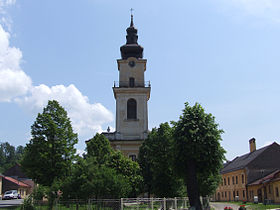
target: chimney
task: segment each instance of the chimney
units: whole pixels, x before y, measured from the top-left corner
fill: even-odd
[[[256,147],[255,138],[253,138],[249,140],[250,152],[254,152],[256,149]]]

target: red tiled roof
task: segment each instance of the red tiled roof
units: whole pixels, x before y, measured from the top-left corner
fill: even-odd
[[[17,185],[21,187],[30,187],[30,186],[13,178],[11,177],[4,176],[3,178],[11,182],[12,182]]]
[[[280,170],[275,170],[275,171],[262,178],[259,179],[248,185],[257,185],[268,182],[273,181],[275,181],[279,179],[280,178],[275,178],[275,175],[279,173],[280,171]]]

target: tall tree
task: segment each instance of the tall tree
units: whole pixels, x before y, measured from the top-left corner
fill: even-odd
[[[174,122],[175,127],[174,134],[174,149],[175,161],[174,163],[176,171],[184,180],[187,186],[187,191],[191,206],[194,206],[197,210],[201,210],[201,204],[199,198],[200,195],[212,191],[208,187],[202,184],[212,183],[211,187],[213,188],[213,181],[216,180],[219,175],[219,171],[222,166],[225,151],[220,145],[222,130],[219,129],[214,117],[210,114],[205,113],[205,112],[201,105],[197,103],[192,107],[187,103],[185,103],[185,107],[181,116],[178,122]],[[204,183],[203,180],[207,180]]]
[[[30,178],[34,179],[36,183],[46,186],[51,186],[55,180],[59,180],[69,175],[72,162],[76,151],[74,146],[78,141],[77,135],[73,131],[70,120],[67,116],[67,112],[62,108],[56,100],[48,101],[47,106],[43,110],[42,114],[39,113],[34,123],[31,128],[31,133],[32,137],[30,141],[27,145],[24,154],[23,159],[21,163],[25,171]]]
[[[176,175],[173,170],[172,150],[173,142],[173,130],[168,123],[163,123],[157,128],[153,128],[148,137],[144,142],[140,148],[139,157],[138,161],[141,167],[144,179],[145,190],[149,193],[155,194],[156,196],[163,197],[168,197],[181,196],[184,191],[182,180],[178,179]]]

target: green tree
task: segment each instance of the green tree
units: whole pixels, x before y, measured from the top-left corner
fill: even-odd
[[[87,152],[86,157],[94,157],[96,160],[98,164],[102,164],[106,163],[114,152],[111,146],[109,141],[104,135],[100,134],[97,133],[93,138],[88,140],[86,143],[86,150]]]
[[[58,183],[60,179],[67,177],[70,173],[71,165],[74,158],[76,150],[75,150],[74,146],[78,141],[77,135],[73,131],[70,120],[67,116],[67,112],[61,107],[57,101],[53,100],[48,102],[47,106],[43,110],[42,114],[39,113],[34,123],[31,128],[31,133],[32,137],[30,141],[27,145],[21,163],[27,175],[37,183],[46,186],[51,187],[54,183]]]
[[[97,165],[101,171],[107,170],[111,171],[107,168],[113,169],[114,173],[112,172],[111,175],[117,174],[117,176],[121,176],[125,178],[127,182],[130,186],[131,191],[129,193],[130,196],[135,196],[139,193],[142,182],[142,177],[140,173],[140,169],[139,164],[126,157],[118,151],[114,151],[110,145],[109,140],[105,136],[100,134],[96,134],[93,138],[87,141],[87,154],[85,157],[86,161],[88,161],[95,162],[95,165]]]
[[[0,173],[2,173],[6,170],[11,167],[22,158],[23,150],[24,152],[24,148],[23,146],[19,146],[16,148],[7,142],[3,142],[5,143],[0,143]]]
[[[181,196],[184,192],[183,182],[176,175],[173,170],[172,150],[173,142],[173,130],[168,123],[163,123],[157,128],[153,128],[149,134],[147,139],[145,140],[140,148],[138,161],[141,167],[144,180],[145,189],[150,195],[150,193],[154,194],[159,197],[170,197]]]
[[[131,187],[131,190],[129,194],[129,197],[136,197],[139,195],[143,181],[143,177],[141,176],[141,172],[139,164],[137,162],[133,161],[129,158],[125,157],[120,151],[114,151],[106,165],[111,168],[115,169],[118,174],[120,174],[125,177],[128,181]]]
[[[205,113],[205,112],[201,105],[197,103],[192,107],[187,103],[185,103],[185,107],[181,116],[178,122],[174,122],[174,151],[175,159],[174,163],[176,171],[184,180],[187,186],[187,191],[191,206],[195,206],[199,210],[201,209],[201,204],[199,198],[200,195],[204,195],[210,193],[213,189],[216,182],[214,181],[219,179],[219,172],[223,162],[225,150],[220,145],[222,130],[219,129],[214,117],[210,114]],[[204,185],[210,182],[210,186]]]
[[[93,157],[88,157],[85,159],[80,158],[73,166],[72,174],[64,179],[62,185],[63,197],[68,199],[70,198],[74,199],[105,198],[116,198],[127,197],[131,190],[131,186],[129,182],[128,178],[119,173],[114,169],[107,166],[103,164],[96,164],[96,159]]]

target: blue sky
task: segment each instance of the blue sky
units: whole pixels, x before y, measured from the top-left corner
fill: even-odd
[[[224,131],[222,145],[227,151],[226,158],[231,159],[249,151],[248,140],[255,136],[258,148],[275,141],[279,143],[280,113],[279,114],[280,100],[279,70],[280,64],[280,2],[276,0],[238,0],[152,1],[74,0],[47,1],[27,0],[0,0],[0,141],[7,141],[16,146],[26,144],[30,137],[30,127],[49,99],[56,99],[65,107],[79,136],[78,150],[84,150],[84,141],[110,126],[115,128],[115,102],[112,91],[113,82],[119,79],[116,60],[120,58],[119,47],[125,43],[126,30],[130,21],[130,8],[134,8],[134,22],[138,30],[139,42],[144,48],[144,57],[148,60],[145,80],[150,80],[152,87],[149,103],[149,129],[153,128],[164,122],[178,119],[186,101],[193,105],[196,101],[216,117],[217,122]]]

